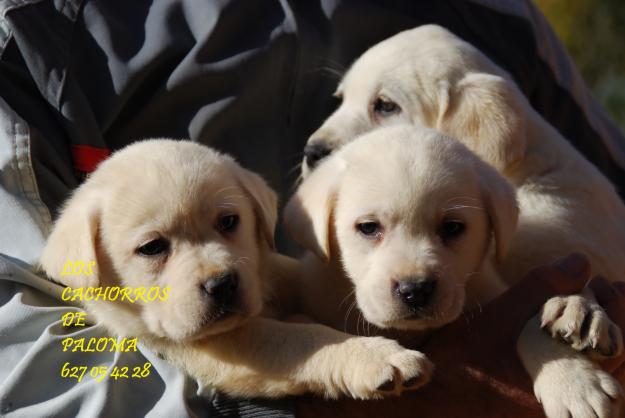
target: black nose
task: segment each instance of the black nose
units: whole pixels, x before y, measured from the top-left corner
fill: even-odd
[[[331,149],[323,142],[318,142],[311,144],[307,145],[304,149],[304,155],[306,163],[309,168],[313,168],[318,162],[331,153]]]
[[[394,291],[396,297],[397,297],[411,309],[416,310],[416,309],[426,307],[431,301],[432,297],[435,292],[437,285],[436,279],[427,277],[429,278],[410,278],[399,281]]]
[[[239,279],[237,273],[227,273],[227,274],[209,279],[203,285],[204,291],[211,297],[216,304],[223,305],[229,305],[235,298],[238,286]]]

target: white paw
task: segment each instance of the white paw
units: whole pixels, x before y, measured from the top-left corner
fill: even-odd
[[[547,418],[618,418],[620,403],[622,396],[622,388],[616,380],[587,359],[576,357],[558,359],[549,363],[544,366],[534,384],[534,389],[537,399],[542,403]]]
[[[561,338],[577,350],[584,351],[603,357],[607,357],[619,355],[623,348],[621,329],[609,319],[602,307],[592,300],[580,295],[572,296],[558,296],[550,299],[543,307],[541,314],[541,328],[547,329],[554,338]]]
[[[426,384],[430,380],[434,367],[424,354],[420,352],[404,348],[395,341],[380,337],[356,337],[347,342],[349,355],[344,364],[344,369],[341,377],[346,387],[348,394],[357,399],[374,399],[389,395],[398,395],[407,390],[415,390]]]

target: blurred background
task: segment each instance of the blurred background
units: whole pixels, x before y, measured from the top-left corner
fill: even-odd
[[[544,13],[567,48],[586,82],[593,91],[595,96],[604,106],[620,126],[621,130],[625,133],[625,0],[535,0],[538,6]]]

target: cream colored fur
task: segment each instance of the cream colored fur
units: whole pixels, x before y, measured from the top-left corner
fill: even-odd
[[[364,135],[339,150],[311,174],[301,185],[285,209],[285,222],[296,240],[316,253],[317,257],[305,256],[301,297],[304,311],[339,329],[346,327],[349,332],[358,332],[357,315],[349,316],[347,312],[352,302],[356,302],[366,321],[378,327],[423,330],[439,327],[456,319],[465,308],[465,300],[472,306],[498,294],[506,288],[492,268],[484,265],[505,256],[515,228],[518,212],[513,188],[493,169],[456,141],[432,130],[407,126],[380,129]],[[437,291],[428,311],[413,319],[407,307],[393,295],[392,286],[403,278],[419,276],[436,277]],[[467,230],[456,241],[444,242],[439,231],[446,220],[461,221]],[[377,238],[363,236],[355,226],[361,222],[378,222],[383,230]],[[490,246],[494,252],[488,257]],[[355,298],[351,298],[352,285]],[[352,283],[342,274],[343,270]]]
[[[164,302],[137,303],[101,301],[84,302],[85,308],[114,333],[124,336],[134,336],[194,377],[202,384],[236,396],[276,397],[310,392],[328,397],[348,396],[367,399],[417,388],[428,380],[432,366],[422,353],[405,349],[395,342],[381,337],[354,337],[317,324],[297,324],[282,322],[268,317],[268,306],[280,307],[281,299],[291,285],[287,281],[297,263],[272,251],[276,212],[276,195],[259,176],[242,168],[229,157],[192,142],[165,140],[150,140],[131,145],[106,160],[70,198],[55,225],[41,258],[41,265],[52,279],[71,287],[92,286],[170,286],[169,298]],[[235,301],[225,314],[202,289],[206,283],[232,270],[238,274],[239,280]],[[93,275],[65,276],[60,273],[67,261],[98,262]],[[156,256],[139,255],[139,248],[154,239],[165,239],[170,243],[167,250]],[[218,227],[224,216],[239,215],[237,228],[228,231]]]
[[[338,87],[336,95],[342,98],[342,104],[309,139],[309,144],[324,143],[336,150],[360,134],[382,126],[406,123],[431,127],[457,138],[508,178],[516,187],[520,210],[519,224],[508,255],[498,269],[505,282],[514,283],[534,267],[554,260],[574,251],[590,256],[593,272],[614,280],[622,280],[625,268],[625,207],[608,180],[534,110],[508,74],[475,48],[439,26],[426,25],[398,34],[372,47],[353,64]],[[543,325],[556,336],[563,334],[575,349],[583,348],[597,355],[618,354],[622,348],[621,332],[605,316],[591,298],[551,300],[545,309],[554,313],[553,305],[570,305],[550,318],[543,317]],[[573,417],[579,417],[579,404],[571,400],[563,402],[569,405],[550,409],[564,411],[570,407]],[[592,327],[585,337],[580,333],[584,315],[600,326]],[[394,104],[390,112],[379,112],[378,100]],[[555,397],[559,396],[558,385],[550,382],[536,387],[553,387]],[[526,365],[535,362],[532,355],[521,353]],[[305,178],[311,170],[304,161],[303,172]],[[539,395],[546,403],[550,397]]]
[[[499,68],[480,52],[445,29],[434,25],[426,25],[396,35],[376,45],[362,55],[351,67],[341,82],[336,93],[343,103],[309,139],[309,144],[323,142],[336,150],[359,135],[381,126],[409,123],[434,128],[459,140],[502,173],[516,186],[520,209],[519,226],[510,251],[502,266],[502,276],[510,283],[515,282],[535,266],[562,257],[573,250],[587,254],[592,260],[593,272],[620,281],[625,269],[625,207],[608,180],[535,111],[506,72]],[[373,112],[374,101],[381,97],[396,104],[402,110],[387,117]],[[311,169],[304,167],[304,178]]]
[[[513,283],[534,267],[552,261],[573,251],[583,252],[590,257],[595,272],[618,280],[625,269],[623,251],[625,209],[609,182],[534,111],[508,76],[472,47],[440,27],[427,26],[397,35],[369,50],[349,70],[337,91],[344,103],[309,140],[309,145],[321,142],[339,150],[363,132],[394,125],[429,126],[456,136],[473,151],[507,177],[516,188],[520,209],[519,225],[510,245],[510,250],[495,269],[507,283]],[[617,382],[585,358],[561,344],[554,344],[542,333],[532,332],[531,325],[537,328],[541,321],[537,320],[529,324],[519,343],[520,355],[534,380],[536,393],[551,418],[567,413],[574,417],[584,417],[585,412],[591,411],[601,417],[615,415],[619,402],[613,402],[621,390]],[[564,335],[575,349],[585,349],[600,355],[618,354],[622,348],[621,332],[605,315],[590,294],[584,297],[555,298],[546,304],[541,323],[556,336]],[[361,157],[370,163],[370,177],[389,177],[387,170],[372,162],[388,151],[385,144]],[[375,101],[381,97],[396,104],[400,110],[383,116],[375,113]],[[472,286],[491,297],[497,293],[488,282]],[[304,166],[303,190],[317,173]],[[586,316],[592,326],[585,336],[581,331]],[[307,244],[303,244],[319,254],[319,246]],[[302,234],[294,220],[296,234]],[[325,170],[324,163],[318,169]],[[414,181],[422,181],[417,175]]]

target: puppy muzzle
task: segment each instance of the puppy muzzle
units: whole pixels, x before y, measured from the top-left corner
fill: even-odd
[[[313,169],[318,163],[332,152],[332,150],[324,141],[320,141],[307,145],[304,149],[304,160],[309,169]]]

